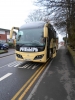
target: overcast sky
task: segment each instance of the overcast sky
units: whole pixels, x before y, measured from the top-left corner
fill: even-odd
[[[30,12],[34,9],[35,9],[37,8],[33,5],[33,1],[32,3],[33,0],[0,0],[0,28],[5,28],[10,29],[14,26],[20,26],[24,21],[27,17]]]
[[[35,9],[37,9],[33,4],[33,0],[0,0],[0,28],[11,29],[13,26],[17,26],[18,27],[22,25],[30,12]],[[60,42],[62,40],[61,35],[59,35],[60,39]]]

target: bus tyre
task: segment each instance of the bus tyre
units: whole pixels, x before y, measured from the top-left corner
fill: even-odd
[[[56,54],[57,52],[59,50],[56,50]]]

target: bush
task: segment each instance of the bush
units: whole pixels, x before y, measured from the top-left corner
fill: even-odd
[[[14,44],[13,43],[9,43],[9,48],[14,48]]]

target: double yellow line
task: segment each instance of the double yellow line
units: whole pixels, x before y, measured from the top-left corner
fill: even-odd
[[[32,76],[22,87],[14,96],[11,100],[16,100],[16,98],[19,98],[17,100],[22,100],[25,96],[28,91],[37,79],[43,71],[48,63],[50,61],[47,61],[47,63],[42,65],[41,67],[40,65],[40,67]]]

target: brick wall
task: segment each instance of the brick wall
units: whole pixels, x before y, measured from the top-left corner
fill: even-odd
[[[0,42],[8,42],[10,38],[10,36],[9,36],[10,34],[10,30],[0,28]],[[14,31],[12,39],[15,39],[15,33]]]
[[[3,30],[5,29],[0,29],[0,42],[7,42],[7,32],[9,31]]]
[[[0,40],[6,40],[7,38],[6,34],[0,34]]]

